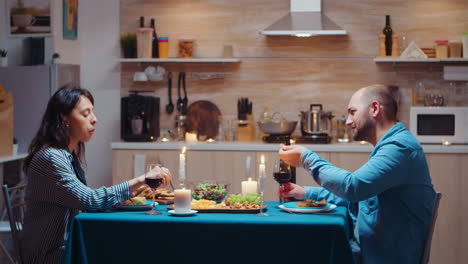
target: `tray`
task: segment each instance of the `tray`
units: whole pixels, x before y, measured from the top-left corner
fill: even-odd
[[[239,209],[221,208],[215,208],[211,209],[194,209],[198,211],[198,213],[224,213],[243,214],[253,214],[258,213],[260,212],[260,208],[256,209]],[[174,205],[172,204],[167,207],[167,210],[172,210],[174,209]],[[268,206],[267,204],[263,204],[262,207],[263,211],[266,211],[266,209]]]

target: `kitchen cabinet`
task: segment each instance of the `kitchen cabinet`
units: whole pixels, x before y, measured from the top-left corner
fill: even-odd
[[[186,63],[237,63],[241,61],[240,59],[236,58],[217,58],[213,57],[213,58],[209,57],[211,58],[179,58],[157,59],[150,59],[140,58],[122,59],[118,60],[122,63],[135,63],[146,62],[144,63],[152,62],[156,63],[161,62],[165,62]]]
[[[258,180],[258,165],[262,154],[265,155],[267,180],[264,194],[266,200],[277,200],[277,195],[278,183],[275,182],[272,176],[274,162],[278,160],[277,152],[233,151],[196,151],[192,150],[187,152],[186,161],[186,173],[187,183],[197,183],[203,180],[216,180],[225,181],[230,184],[229,189],[230,193],[241,193],[241,182],[247,178],[246,173],[246,156],[250,155],[252,159],[251,176],[253,180]],[[134,169],[133,164],[134,155],[138,154],[146,156],[146,164],[155,163],[162,164],[170,170],[172,174],[174,187],[179,184],[178,177],[179,163],[179,151],[171,150],[113,150],[112,184],[117,184],[132,178]],[[297,183],[301,185],[313,186],[317,186],[307,171],[302,168],[297,168],[296,173]],[[318,153],[325,158],[329,158],[329,153]]]
[[[468,257],[468,251],[463,249],[468,248],[468,227],[465,223],[468,218],[468,167],[468,153],[441,153],[426,151],[426,155],[435,191],[443,193],[436,225],[433,237],[431,255],[431,263],[463,263]],[[249,150],[236,151],[216,150],[190,150],[187,154],[187,180],[194,182],[205,179],[213,179],[224,180],[230,183],[229,193],[241,193],[240,182],[245,179],[245,159],[248,154],[252,157],[252,177],[256,178],[258,174],[258,165],[261,154],[265,155],[267,180],[265,194],[265,200],[277,200],[278,185],[272,177],[274,162],[278,159],[277,152],[270,149],[260,150]],[[161,163],[168,167],[173,174],[175,187],[178,183],[177,179],[178,169],[178,156],[181,150],[147,150],[113,149],[113,185],[133,178],[133,154],[145,154],[147,163]],[[322,157],[337,166],[350,171],[354,171],[362,166],[368,159],[370,152],[349,152],[341,151],[329,152],[317,152]],[[297,183],[304,186],[317,186],[309,172],[302,168],[296,168]]]

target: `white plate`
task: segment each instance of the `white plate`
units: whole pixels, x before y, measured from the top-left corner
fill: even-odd
[[[279,205],[279,208],[285,211],[296,213],[312,213],[327,212],[332,210],[336,208],[337,206],[329,203],[327,207],[318,208],[306,207],[293,207],[295,208],[290,207],[286,207],[283,205]]]
[[[194,210],[189,211],[191,212],[183,213],[176,213],[175,210],[170,210],[167,212],[171,215],[178,216],[189,216],[194,215],[198,213],[198,211]]]

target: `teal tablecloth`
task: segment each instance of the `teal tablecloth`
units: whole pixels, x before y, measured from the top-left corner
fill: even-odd
[[[80,213],[73,221],[65,255],[65,263],[235,263],[352,263],[352,255],[348,241],[351,231],[346,209],[341,206],[326,214],[289,214],[273,207],[278,203],[268,202],[268,216],[264,217],[248,214],[199,214],[188,217],[177,217],[168,215],[165,206],[158,206],[159,210],[163,211],[163,215],[145,215],[145,211],[133,212]]]

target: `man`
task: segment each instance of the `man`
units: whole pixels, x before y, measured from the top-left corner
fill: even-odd
[[[424,152],[421,146],[410,132],[397,119],[397,103],[390,89],[382,85],[373,85],[359,90],[353,95],[349,103],[346,124],[351,127],[354,141],[366,140],[374,146],[367,163],[353,173],[336,167],[313,152],[299,145],[282,146],[278,153],[281,159],[294,166],[302,166],[311,172],[314,179],[321,187],[303,187],[291,183],[285,188],[284,197],[292,200],[319,199],[325,198],[331,203],[347,206],[354,223],[354,237],[350,242],[357,261],[364,263],[419,263],[422,256],[435,197]]]

